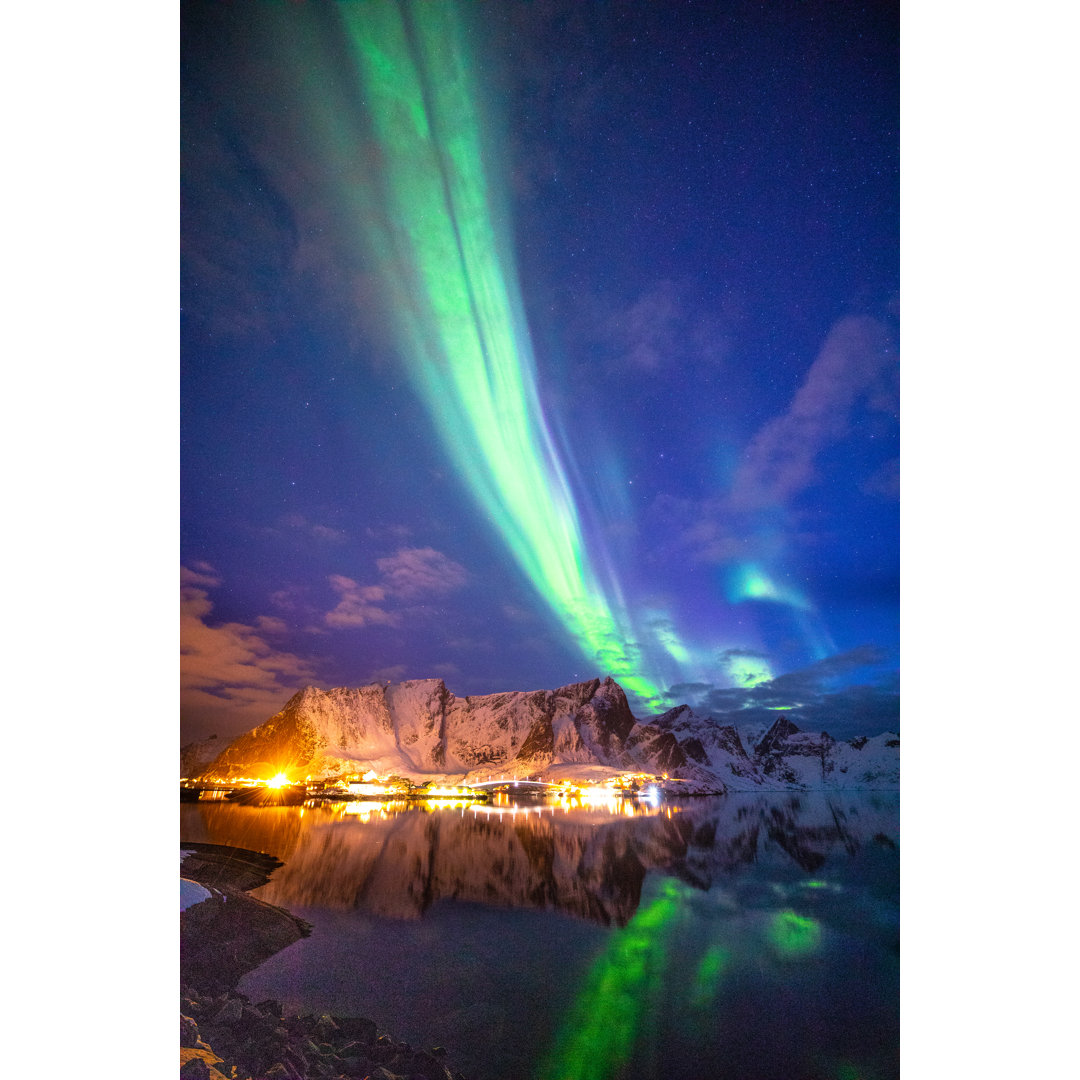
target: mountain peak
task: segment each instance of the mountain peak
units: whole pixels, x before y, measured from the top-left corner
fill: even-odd
[[[420,679],[323,689],[310,685],[293,695],[276,715],[223,748],[201,775],[219,777],[268,777],[284,771],[294,779],[390,772],[418,779],[473,780],[496,775],[510,777],[538,776],[554,765],[601,765],[613,770],[664,774],[684,782],[686,794],[769,788],[846,785],[847,759],[833,770],[830,755],[857,755],[858,777],[870,777],[879,785],[898,780],[898,748],[884,744],[870,756],[845,742],[839,750],[828,736],[805,734],[782,713],[748,756],[735,728],[695,714],[688,705],[679,705],[649,722],[639,722],[632,714],[623,688],[609,675],[549,690],[515,691],[457,698],[440,679]]]
[[[758,756],[778,751],[789,737],[800,733],[800,729],[792,722],[786,714],[782,712],[754,749]]]

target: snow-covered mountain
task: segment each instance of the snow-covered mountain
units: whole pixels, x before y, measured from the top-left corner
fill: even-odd
[[[232,740],[219,738],[216,734],[205,739],[188,743],[180,747],[180,777],[185,778],[197,777],[210,764],[230,745]]]
[[[854,787],[897,787],[899,783],[899,738],[891,734],[840,742],[823,733],[801,733],[784,714],[750,747],[735,728],[681,706],[645,722],[634,718],[621,687],[608,677],[548,690],[457,698],[439,678],[325,690],[309,687],[295,694],[278,714],[228,745],[204,771],[204,775],[240,777],[287,770],[314,778],[366,772],[451,781],[535,777],[553,769],[564,777],[577,766],[668,774],[685,793]]]

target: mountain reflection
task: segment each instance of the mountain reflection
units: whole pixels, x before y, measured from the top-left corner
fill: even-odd
[[[254,896],[283,907],[357,908],[386,918],[417,919],[437,900],[453,899],[503,907],[551,908],[605,925],[625,925],[637,909],[645,876],[650,869],[664,872],[702,889],[753,864],[773,861],[779,869],[818,873],[827,862],[852,856],[870,842],[895,848],[898,838],[898,798],[815,794],[792,796],[727,796],[652,807],[627,801],[607,808],[571,807],[552,803],[439,807],[402,803],[342,803],[273,808],[251,808],[215,802],[182,807],[182,839],[243,847],[273,854],[285,863]]]

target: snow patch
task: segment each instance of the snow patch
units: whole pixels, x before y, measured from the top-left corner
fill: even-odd
[[[211,891],[204,886],[189,879],[180,878],[180,910],[182,911],[212,897]]]

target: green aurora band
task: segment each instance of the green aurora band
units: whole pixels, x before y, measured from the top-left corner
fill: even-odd
[[[602,582],[585,546],[571,486],[543,417],[537,389],[535,362],[518,285],[503,202],[489,174],[485,130],[461,18],[450,3],[357,3],[338,6],[378,153],[378,208],[361,216],[364,237],[396,324],[399,351],[446,449],[485,514],[493,522],[520,567],[583,651],[633,693],[651,703],[662,701],[656,677],[646,676],[629,616],[615,580]]]
[[[822,932],[820,923],[812,917],[799,915],[795,911],[788,909],[774,915],[769,924],[768,933],[770,942],[778,956],[785,960],[796,960],[815,954],[820,949]]]
[[[698,1009],[708,1008],[715,999],[721,979],[731,960],[730,950],[719,944],[714,944],[707,949],[700,960],[693,986],[691,1005]]]
[[[596,959],[556,1038],[554,1047],[539,1074],[546,1080],[611,1080],[630,1058],[648,1016],[656,1006],[651,989],[662,985],[670,938],[680,919],[689,887],[669,877],[661,883],[658,897],[639,909],[625,927],[613,934],[605,951]],[[705,966],[700,979],[712,991],[723,959],[714,971]]]
[[[454,4],[451,0],[350,0],[322,5],[260,4],[244,9],[252,23],[245,36],[266,72],[259,83],[259,110],[269,120],[261,137],[290,165],[281,180],[302,202],[319,245],[333,251],[334,278],[350,289],[346,308],[366,310],[366,332],[379,338],[387,320],[395,352],[464,488],[516,564],[598,674],[611,674],[646,709],[667,708],[674,703],[661,690],[685,681],[711,682],[718,674],[718,656],[732,651],[719,643],[689,643],[675,629],[668,612],[640,602],[631,610],[623,598],[624,575],[581,510],[571,478],[577,475],[543,415],[537,372],[516,266],[501,150],[504,139],[482,96],[480,70],[474,63],[468,42],[482,6]],[[751,600],[788,606],[805,634],[813,634],[818,620],[808,600],[792,590],[776,585],[759,565],[744,566],[724,583],[732,605]],[[774,676],[760,653],[752,660],[719,663],[732,686],[753,687]],[[818,632],[813,645],[820,652],[829,642]],[[754,641],[736,643],[739,651],[756,649]]]

